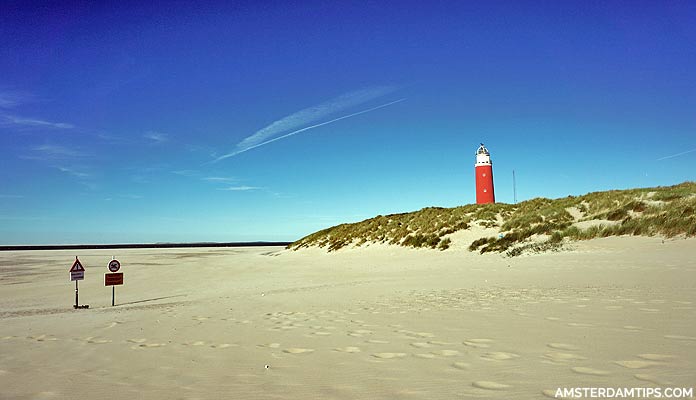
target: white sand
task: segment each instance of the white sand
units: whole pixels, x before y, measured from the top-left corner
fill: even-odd
[[[331,255],[315,248],[292,253],[278,248],[2,252],[0,260],[0,399],[85,399],[308,398],[364,399],[540,398],[560,387],[618,387],[695,386],[696,366],[696,240],[620,237],[578,243],[573,251],[515,258],[475,254],[456,249],[443,252],[380,246],[343,250]],[[107,263],[113,254],[121,261],[126,285],[116,288],[116,307],[110,307],[111,290],[102,286]],[[80,282],[80,303],[90,305],[90,310],[73,310],[74,288],[67,272],[76,254],[86,267],[86,280]]]

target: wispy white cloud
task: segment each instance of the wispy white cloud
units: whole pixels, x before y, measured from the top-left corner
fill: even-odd
[[[239,181],[235,178],[225,177],[218,177],[214,176],[212,177],[205,177],[201,178],[203,181],[219,183],[231,183]]]
[[[195,170],[174,170],[176,171],[171,171],[171,173],[182,176],[187,177],[195,177],[199,176],[199,172]]]
[[[147,139],[151,140],[154,144],[160,144],[168,141],[170,137],[166,134],[154,131],[147,131],[143,136]]]
[[[298,129],[303,126],[313,123],[350,108],[386,95],[396,90],[396,86],[382,86],[349,92],[325,102],[296,112],[275,121],[239,142],[233,151],[214,160],[218,161],[280,139],[289,135],[278,137],[278,135],[291,130],[296,130],[293,134],[363,113],[371,110],[353,114],[309,127]]]
[[[0,93],[0,108],[4,108],[7,109],[16,107],[22,104],[32,100],[34,98],[29,94],[24,92],[8,90],[2,90]]]
[[[31,118],[22,117],[11,115],[4,114],[6,115],[2,115],[3,125],[8,125],[29,128],[44,128],[67,129],[71,129],[76,127],[72,124],[61,122],[55,122]]]
[[[93,174],[87,171],[91,169],[83,164],[86,159],[84,154],[77,149],[53,144],[45,144],[32,148],[33,154],[20,157],[24,159],[33,160],[46,163],[49,167],[54,168],[61,172],[76,178],[89,187],[94,186],[84,180],[93,178]]]
[[[217,162],[227,158],[235,156],[239,154],[250,150],[297,134],[309,130],[333,123],[338,121],[356,116],[380,109],[406,100],[405,98],[400,99],[383,104],[363,110],[339,117],[320,123],[299,129],[293,131],[253,145],[241,147],[238,145],[238,149],[232,152],[219,157],[213,160],[212,162]]]
[[[80,170],[73,167],[57,166],[56,168],[62,172],[81,179],[88,178],[92,175],[88,173]]]
[[[80,157],[83,155],[76,150],[62,146],[56,145],[45,144],[40,146],[34,147],[33,150],[42,154],[42,156],[47,157],[52,159],[63,158],[71,158]]]
[[[693,149],[670,155],[659,158],[655,161],[659,161],[673,158],[685,155],[691,153],[696,152],[696,148],[694,149]]]
[[[72,129],[76,127],[72,124],[63,122],[48,121],[43,119],[27,117],[8,113],[8,111],[0,112],[0,126],[28,129],[37,128],[62,129]],[[0,110],[8,110],[16,108],[28,102],[37,101],[33,95],[20,91],[0,90]]]
[[[233,186],[225,188],[220,188],[217,190],[228,191],[249,191],[258,190],[262,189],[260,187],[246,186]]]

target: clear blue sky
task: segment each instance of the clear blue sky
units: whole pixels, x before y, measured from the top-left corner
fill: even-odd
[[[474,202],[474,154],[481,141],[491,150],[497,201],[512,203],[512,170],[516,170],[518,201],[541,196],[553,198],[601,190],[666,185],[696,179],[696,7],[695,1],[469,1],[337,2],[329,1],[145,2],[0,2],[0,244],[292,240],[330,225],[432,206],[450,207]]]

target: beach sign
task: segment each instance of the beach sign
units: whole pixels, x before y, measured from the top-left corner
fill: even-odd
[[[76,258],[72,266],[69,271],[70,273],[70,280],[72,281],[83,280],[84,278],[84,273],[85,269],[84,268],[77,257]]]
[[[112,306],[116,305],[115,304],[115,285],[123,285],[123,273],[115,272],[120,269],[120,262],[113,257],[112,256],[112,260],[108,263],[107,267],[111,273],[105,273],[105,286],[112,286]]]
[[[114,259],[110,261],[108,265],[108,269],[112,272],[117,272],[120,268],[120,263],[118,260]]]
[[[78,292],[78,280],[84,280],[84,275],[85,269],[80,262],[77,256],[76,256],[75,260],[71,267],[69,271],[70,275],[70,280],[75,282],[75,303],[73,307],[76,309],[82,309],[89,308],[89,305],[79,305]]]
[[[105,286],[108,286],[123,285],[123,273],[106,273],[105,276]]]

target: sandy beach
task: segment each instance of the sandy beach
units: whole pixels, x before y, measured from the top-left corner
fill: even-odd
[[[496,254],[481,255],[455,248],[443,252],[377,245],[328,253],[318,248],[292,252],[279,247],[243,248],[28,251],[0,253],[0,399],[228,399],[370,399],[535,398],[552,397],[558,387],[694,387],[696,380],[696,239],[615,237],[574,243],[568,251],[509,258]],[[104,275],[112,255],[121,261],[125,284],[116,288],[116,307],[111,307],[111,289],[104,287]],[[80,304],[89,304],[89,310],[73,310],[74,283],[69,281],[68,269],[77,255],[86,268],[85,279],[79,283]]]

